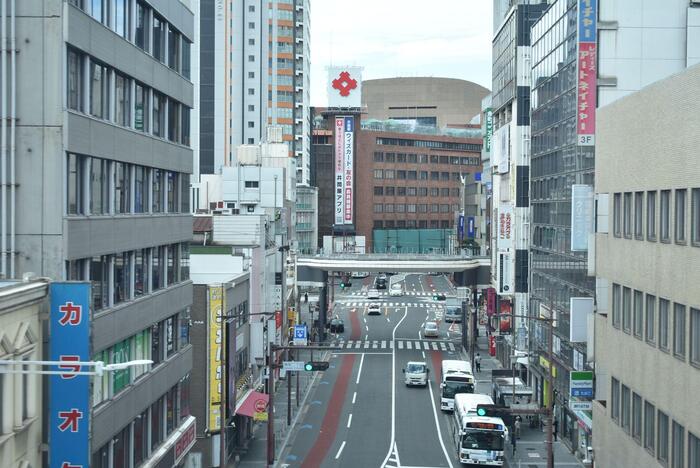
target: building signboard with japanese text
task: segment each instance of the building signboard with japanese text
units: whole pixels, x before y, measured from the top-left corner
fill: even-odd
[[[512,234],[513,208],[512,203],[501,203],[498,208],[498,219],[497,223],[498,229],[498,238],[497,243],[498,251],[502,252],[510,250],[513,246]]]
[[[224,304],[224,300],[221,287],[217,286],[210,286],[208,289],[208,324],[209,328],[208,333],[209,356],[208,363],[208,373],[209,377],[208,390],[208,416],[207,425],[209,432],[214,432],[219,430],[221,422],[222,366],[223,342],[223,331],[221,319]]]
[[[584,184],[575,184],[571,186],[571,197],[571,251],[588,251],[588,246],[589,236],[593,231],[593,186]]]
[[[344,165],[344,211],[343,224],[352,224],[353,220],[353,207],[354,185],[353,173],[354,167],[354,117],[344,117],[343,151]]]
[[[334,196],[334,224],[339,225],[344,223],[344,214],[345,210],[344,197],[344,117],[339,117],[335,119],[335,173]]]
[[[597,96],[597,0],[578,0],[578,33],[577,94],[577,138],[579,146],[595,146],[595,127]]]
[[[491,144],[493,133],[493,112],[491,108],[488,108],[484,110],[485,116],[485,131],[483,143],[484,149],[487,152],[491,153]]]
[[[68,363],[90,361],[90,283],[67,283],[53,282],[50,286],[50,332],[49,361],[66,361],[65,365],[57,366],[59,371],[66,370],[66,374],[51,375],[49,390],[49,468],[84,467],[89,467],[90,397],[90,377],[86,375],[75,375],[74,372],[88,372],[94,369]]]

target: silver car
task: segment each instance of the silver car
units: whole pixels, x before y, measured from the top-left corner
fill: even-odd
[[[434,321],[429,321],[425,323],[425,324],[423,333],[424,337],[435,337],[435,338],[439,337],[439,331],[438,324]]]

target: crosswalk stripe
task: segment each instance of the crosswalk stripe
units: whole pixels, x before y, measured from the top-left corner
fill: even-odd
[[[412,343],[411,341],[407,341],[406,344],[407,349],[412,349]]]
[[[362,344],[360,340],[358,340],[357,342],[356,340],[355,349],[359,349],[361,345]]]
[[[404,343],[403,341],[399,341],[398,343],[398,347],[399,349],[403,349],[404,347]]]
[[[455,347],[454,347],[453,343],[448,343],[448,347],[450,351],[455,351]]]
[[[376,349],[378,347],[378,343],[377,341],[373,341],[372,346],[373,349]]]
[[[441,342],[440,345],[440,347],[442,351],[446,351],[446,348],[445,343]]]
[[[423,342],[424,348],[425,350],[429,350],[429,343],[427,342]]]
[[[433,342],[430,344],[432,345],[432,349],[435,351],[437,351],[438,348],[437,343]]]
[[[347,346],[345,347],[350,348],[353,346],[353,342],[354,341],[350,340],[347,342]]]
[[[384,348],[386,347],[386,341],[383,340],[381,343],[381,347]]]
[[[394,342],[392,341],[390,341],[389,344],[390,349],[393,349],[394,347]]]
[[[370,348],[369,347],[369,341],[365,341],[364,344],[363,348],[366,349]]]

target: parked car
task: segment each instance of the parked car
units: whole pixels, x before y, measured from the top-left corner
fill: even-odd
[[[367,314],[370,315],[381,315],[381,309],[379,304],[377,303],[370,303],[368,307],[368,311]]]
[[[374,289],[369,289],[367,293],[367,298],[370,299],[377,299],[377,301],[380,297],[379,291],[378,290],[373,288]]]
[[[330,332],[333,333],[344,333],[344,321],[341,319],[336,317],[331,320],[330,325]]]
[[[423,335],[427,338],[428,337],[435,337],[435,338],[439,337],[439,331],[438,324],[434,321],[429,321],[425,323]]]

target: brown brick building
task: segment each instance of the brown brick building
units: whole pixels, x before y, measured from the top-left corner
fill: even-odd
[[[365,126],[357,135],[355,199],[356,213],[355,221],[357,234],[366,236],[370,249],[374,229],[451,229],[455,227],[455,219],[461,209],[461,175],[465,175],[468,181],[474,181],[474,173],[481,172],[481,139],[450,136],[435,134],[403,133],[373,130]]]

